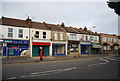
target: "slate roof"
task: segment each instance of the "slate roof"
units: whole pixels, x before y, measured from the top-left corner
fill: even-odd
[[[88,32],[86,32],[81,28],[72,28],[77,31],[81,34],[88,34]]]
[[[29,28],[28,23],[26,20],[15,19],[13,18],[2,17],[0,20],[0,24],[3,25],[11,26],[18,27],[24,27]],[[42,29],[46,30],[50,30],[51,29],[47,26],[46,25],[45,23],[38,22],[32,21],[31,24],[31,28]]]
[[[0,24],[3,25],[11,26],[20,27],[28,27],[28,25],[26,21],[24,20],[16,19],[4,17],[3,16],[0,20]]]
[[[62,27],[67,31],[65,32],[74,33],[79,33],[76,31],[71,27]]]
[[[61,31],[66,32],[64,30],[59,27],[59,25],[51,24],[47,24],[46,22],[46,24],[51,30],[56,31]]]
[[[36,22],[32,22],[32,28],[41,29],[46,30],[50,30],[50,28],[48,26],[47,27],[45,23]]]
[[[95,33],[90,30],[85,30],[85,32],[87,32],[91,35],[97,35]]]

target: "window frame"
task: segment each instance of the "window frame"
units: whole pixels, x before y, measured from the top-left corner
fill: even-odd
[[[23,38],[23,29],[19,29],[18,37],[21,38]],[[22,30],[22,32],[19,31]],[[21,34],[22,37],[20,37]]]
[[[43,33],[43,39],[46,39],[46,32],[44,32]],[[45,36],[44,34],[45,33]]]
[[[54,40],[58,40],[58,35],[57,37],[58,33],[56,31],[54,34]]]
[[[39,31],[35,31],[35,33],[34,37],[36,38],[40,38],[39,34],[41,33]],[[40,33],[37,33],[38,32]]]
[[[13,37],[13,28],[8,28],[8,37]],[[9,29],[12,29],[12,31],[9,31]],[[10,36],[10,34],[11,34],[11,35]]]
[[[60,33],[60,40],[63,40],[63,33]]]

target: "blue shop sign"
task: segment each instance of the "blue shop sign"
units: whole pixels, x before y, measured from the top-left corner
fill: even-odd
[[[3,43],[11,43],[24,44],[29,44],[29,41],[25,40],[4,40]]]

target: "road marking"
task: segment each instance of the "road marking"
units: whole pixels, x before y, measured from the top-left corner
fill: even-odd
[[[18,76],[24,78],[26,77],[30,77],[28,76]]]
[[[107,57],[106,58],[111,60],[115,60],[115,59]]]
[[[97,65],[97,66],[108,63],[109,61],[105,59],[99,58],[100,60],[105,61],[103,63],[99,63],[87,65],[89,66],[93,66]]]
[[[109,61],[105,59],[99,58],[101,60],[106,62],[110,62]]]
[[[69,68],[63,70],[67,71],[76,69],[76,67],[72,67],[74,68]]]
[[[9,79],[15,79],[17,77],[9,77],[11,78],[6,78]]]
[[[100,63],[96,64],[87,65],[89,66],[100,65]]]
[[[73,67],[71,68],[59,69],[47,71],[42,72],[38,72],[30,73],[30,75],[22,76],[18,76],[22,78],[31,77],[40,76],[49,75],[51,73],[58,73],[68,71],[76,69],[76,67]],[[10,77],[12,78],[7,78],[10,79],[15,79],[17,77]]]

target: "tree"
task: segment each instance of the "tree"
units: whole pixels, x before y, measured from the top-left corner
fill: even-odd
[[[108,1],[107,3],[109,3],[107,5],[112,9],[114,9],[115,13],[119,15],[120,17],[120,1],[115,1],[117,2],[113,1],[115,2]]]

